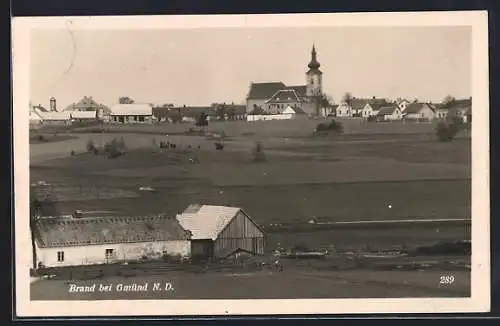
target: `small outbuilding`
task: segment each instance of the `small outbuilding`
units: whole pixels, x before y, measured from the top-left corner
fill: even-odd
[[[223,258],[229,256],[238,251],[244,251],[254,255],[263,255],[265,248],[265,234],[261,227],[251,219],[249,215],[241,208],[235,207],[204,205],[191,205],[181,214],[177,214],[177,219],[183,228],[191,232],[191,256],[194,258]]]

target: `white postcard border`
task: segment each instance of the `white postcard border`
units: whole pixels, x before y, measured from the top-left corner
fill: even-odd
[[[18,317],[94,316],[163,315],[229,315],[319,314],[386,313],[436,313],[459,312],[484,312],[490,310],[490,278],[489,137],[488,16],[486,11],[469,11],[465,12],[374,13],[330,14],[237,15],[85,17],[32,17],[14,18],[12,23],[14,104],[13,108],[15,204],[15,224],[16,307]],[[30,58],[30,30],[35,28],[114,29],[130,30],[135,29],[261,27],[317,27],[322,26],[354,27],[361,26],[472,26],[472,91],[474,116],[472,131],[472,212],[474,219],[472,225],[471,298],[367,299],[298,299],[276,300],[131,300],[91,301],[30,301],[29,269],[31,264],[31,244],[29,236],[29,144],[28,111],[29,96]]]

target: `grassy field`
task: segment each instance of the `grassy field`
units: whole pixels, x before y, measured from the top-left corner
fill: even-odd
[[[367,123],[343,120],[345,132],[341,135],[318,137],[311,134],[319,120],[289,121],[209,123],[209,132],[222,132],[226,135],[224,151],[215,151],[213,139],[185,133],[192,125],[107,126],[105,132],[92,127],[73,127],[57,134],[61,137],[69,137],[63,141],[31,143],[30,148],[30,178],[32,183],[43,181],[49,184],[57,199],[60,212],[66,215],[77,209],[107,215],[175,214],[183,211],[191,203],[241,206],[267,233],[267,250],[298,245],[314,248],[326,248],[340,251],[363,249],[373,250],[427,245],[438,242],[470,239],[470,223],[441,224],[412,224],[370,227],[311,227],[310,220],[326,222],[347,221],[454,218],[471,220],[471,142],[465,131],[450,143],[436,142],[433,124]],[[44,280],[31,284],[33,300],[112,299],[262,298],[427,297],[466,296],[470,295],[470,273],[466,271],[452,271],[457,282],[445,288],[439,285],[439,276],[450,271],[440,270],[410,271],[360,270],[310,270],[291,266],[282,273],[263,272],[241,273],[227,272],[196,274],[167,273],[160,280],[172,282],[176,290],[171,292],[122,293],[77,295],[68,293],[68,282],[58,280]],[[99,146],[116,137],[123,137],[128,148],[127,155],[113,159],[85,152],[89,139]],[[106,283],[151,282],[158,280],[158,276],[140,276],[132,278],[109,278]],[[263,142],[266,161],[258,163],[253,162],[251,152],[257,139]],[[161,151],[156,145],[162,140],[176,143],[178,148]],[[139,191],[140,186],[152,187],[154,191]],[[189,157],[195,157],[199,163],[189,164]]]
[[[33,183],[42,180],[53,185],[61,213],[70,213],[76,209],[135,215],[163,213],[174,214],[181,212],[190,203],[242,206],[257,222],[266,227],[274,223],[306,223],[312,219],[339,221],[360,220],[456,218],[470,218],[470,140],[464,134],[448,144],[435,141],[434,124],[366,123],[355,121],[344,121],[345,134],[336,136],[312,137],[311,132],[319,120],[293,120],[260,122],[215,122],[209,124],[208,130],[222,132],[231,138],[225,141],[224,151],[216,151],[210,138],[183,134],[190,125],[108,126],[105,133],[88,133],[89,128],[79,128],[68,134],[75,138],[59,142],[30,144],[31,160],[30,177]],[[295,231],[292,235],[272,235],[268,244],[287,243],[309,238],[310,245],[345,245],[371,241],[391,245],[403,242],[414,243],[469,238],[469,228],[465,226],[421,228],[419,233],[403,228],[398,231],[371,230],[365,233],[361,230],[343,231],[344,237],[332,230],[315,231],[315,237]],[[112,159],[87,153],[85,148],[89,139],[100,146],[114,137],[123,137],[129,150],[126,156]],[[263,141],[267,161],[258,164],[252,161],[251,151],[257,138]],[[152,143],[168,140],[177,144],[177,148],[162,152]],[[154,192],[140,192],[140,186],[154,187]],[[188,157],[196,157],[199,164],[189,164]],[[72,150],[76,155],[70,156]]]

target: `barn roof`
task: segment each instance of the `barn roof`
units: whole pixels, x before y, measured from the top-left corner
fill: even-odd
[[[114,105],[111,109],[111,115],[152,115],[152,105],[148,104],[135,103],[131,104],[118,104]]]
[[[92,245],[114,243],[129,243],[159,241],[189,240],[190,236],[189,232],[184,229],[175,218],[170,218],[162,216],[145,216],[143,217],[111,217],[71,218],[67,219],[57,218],[42,218],[37,223],[37,242],[40,247],[63,247]]]
[[[191,239],[195,240],[208,239],[214,240],[217,239],[218,235],[241,210],[240,208],[235,207],[221,206],[203,205],[198,207],[193,205],[188,207],[187,211],[177,215],[177,219],[183,228],[190,231],[192,235]]]
[[[406,107],[405,112],[407,114],[412,114],[419,113],[421,109],[425,106],[427,106],[432,110],[434,110],[434,107],[426,103],[411,103]]]
[[[285,84],[281,82],[267,82],[265,83],[252,83],[250,87],[250,90],[248,94],[247,99],[267,99],[273,96],[273,94],[282,89],[286,88]]]
[[[381,107],[378,113],[379,117],[380,116],[390,115],[394,113],[394,111],[398,108],[395,106],[384,106],[386,107]]]
[[[73,111],[75,112],[71,112],[71,117],[74,119],[93,119],[97,118],[97,111]]]
[[[32,121],[42,121],[43,119],[40,112],[36,109],[35,110],[34,108],[29,111],[29,120]]]
[[[52,121],[69,120],[71,119],[71,115],[70,112],[61,112],[51,111],[49,112],[39,112],[43,120]]]

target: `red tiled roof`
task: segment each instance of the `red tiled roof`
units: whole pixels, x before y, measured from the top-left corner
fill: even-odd
[[[169,218],[161,216],[147,216],[143,217],[109,217],[87,218],[70,218],[66,219],[58,218],[42,218],[37,223],[37,242],[40,247],[60,247],[93,245],[111,243],[124,243],[158,241],[189,240],[190,236],[189,231],[184,230],[175,218]]]

